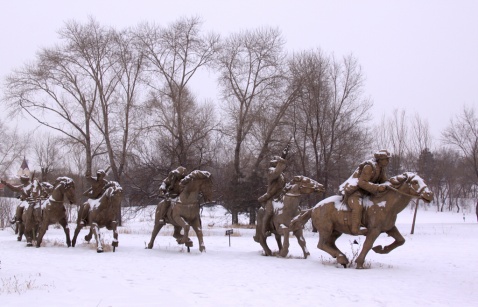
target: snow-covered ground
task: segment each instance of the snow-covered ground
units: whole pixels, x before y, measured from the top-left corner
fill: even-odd
[[[478,229],[476,215],[449,213],[437,213],[432,210],[418,212],[415,234],[410,235],[413,212],[407,209],[399,215],[397,226],[406,239],[406,243],[387,255],[379,255],[371,251],[367,257],[365,270],[338,267],[329,255],[316,248],[318,236],[307,229],[305,235],[311,256],[304,260],[296,240],[292,240],[289,258],[263,257],[261,246],[252,240],[253,229],[235,228],[230,245],[224,230],[230,229],[230,218],[219,208],[205,209],[202,215],[205,237],[206,253],[199,253],[196,237],[190,253],[171,237],[171,228],[163,228],[157,238],[153,250],[145,249],[153,226],[152,208],[131,217],[120,230],[118,247],[114,253],[111,249],[101,254],[96,253],[94,240],[88,245],[82,238],[88,233],[85,228],[80,234],[76,248],[66,248],[63,230],[51,226],[44,238],[45,247],[27,249],[25,240],[18,243],[11,227],[0,231],[0,306],[264,306],[475,306],[478,287],[478,264],[476,260]],[[354,238],[344,234],[336,244],[350,259],[363,242],[363,236],[358,245],[352,244]],[[382,234],[376,244],[389,244],[392,239]],[[112,233],[102,228],[105,243],[110,244]],[[278,251],[272,236],[268,241],[272,249]],[[71,224],[71,232],[76,226]]]

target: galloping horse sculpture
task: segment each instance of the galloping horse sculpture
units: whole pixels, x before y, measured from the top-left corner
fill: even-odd
[[[272,203],[273,209],[273,215],[271,219],[269,228],[274,235],[278,245],[280,257],[286,257],[289,250],[289,234],[290,232],[289,225],[292,219],[300,213],[299,206],[300,200],[300,196],[310,194],[316,192],[323,192],[325,188],[321,184],[305,176],[295,176],[285,187],[283,191],[282,199],[279,201],[268,200]],[[266,241],[267,239],[262,232],[263,224],[264,208],[260,208],[258,212],[256,230],[256,234],[253,239],[257,242],[260,243],[266,256],[273,255]],[[303,236],[303,229],[301,227],[293,231],[303,252],[305,259],[310,254],[307,249],[305,240]],[[284,243],[281,242],[281,236],[284,236]]]
[[[40,208],[43,200],[42,195],[42,188],[38,180],[34,179],[32,181],[32,187],[30,196],[19,205],[19,207],[23,207],[21,218],[16,221],[17,225],[18,235],[17,240],[21,241],[23,234],[25,237],[27,242],[27,246],[29,247],[33,246],[33,239],[35,239],[38,233],[39,226],[42,218],[40,210],[35,210],[35,208]],[[18,208],[16,212],[19,212]]]
[[[179,244],[184,244],[189,247],[193,245],[189,237],[189,233],[190,227],[193,227],[198,239],[199,245],[199,249],[201,252],[205,251],[205,246],[203,241],[202,224],[200,216],[200,211],[199,196],[202,195],[206,203],[212,201],[213,184],[211,174],[206,171],[195,170],[182,179],[180,184],[183,188],[180,194],[177,198],[171,200],[171,205],[166,212],[165,222],[174,225],[174,236]],[[155,239],[160,230],[165,224],[160,222],[160,216],[161,208],[166,202],[160,201],[157,206],[155,220],[155,224],[152,232],[151,239],[148,245],[148,249],[152,249],[154,244]],[[185,232],[181,235],[181,229]]]
[[[36,215],[41,214],[42,217],[37,238],[37,242],[36,246],[40,247],[43,238],[49,226],[58,222],[62,227],[65,233],[67,246],[71,247],[70,230],[68,226],[68,221],[67,212],[64,203],[65,198],[72,204],[76,203],[75,190],[75,185],[73,179],[66,177],[58,177],[54,183],[54,187],[48,199],[43,202],[41,207],[37,207],[33,210],[37,211]]]
[[[105,187],[104,193],[97,199],[90,199],[84,204],[82,206],[78,215],[77,224],[72,242],[72,246],[75,247],[77,237],[83,226],[90,225],[90,233],[84,237],[87,242],[89,242],[94,234],[97,245],[97,253],[103,253],[103,244],[101,241],[101,237],[100,228],[106,227],[109,230],[113,230],[113,243],[112,241],[113,252],[118,245],[117,218],[120,211],[121,202],[123,198],[123,191],[121,186],[116,181],[110,181]],[[82,217],[87,216],[86,225],[82,223]]]
[[[380,195],[375,195],[363,198],[362,224],[368,229],[364,244],[355,262],[357,269],[363,269],[365,258],[370,249],[379,254],[387,254],[395,248],[404,244],[405,240],[395,225],[397,215],[407,207],[412,198],[421,199],[427,203],[433,201],[433,194],[420,176],[410,172],[392,177],[387,183],[387,190]],[[342,196],[331,196],[318,203],[315,207],[308,210],[293,220],[290,227],[294,229],[302,228],[305,223],[311,218],[313,224],[319,232],[318,248],[327,252],[345,268],[349,261],[345,255],[337,248],[335,242],[343,233],[351,234],[351,213],[343,202]],[[380,246],[371,247],[381,233],[385,233],[394,238],[394,242],[384,247]]]

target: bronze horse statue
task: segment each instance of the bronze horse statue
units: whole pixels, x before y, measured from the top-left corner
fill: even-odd
[[[300,196],[310,194],[316,192],[323,192],[325,188],[321,184],[305,176],[295,176],[291,181],[287,183],[283,190],[280,201],[268,200],[273,203],[268,205],[273,205],[273,215],[270,221],[269,228],[274,235],[279,248],[279,256],[286,257],[289,251],[289,235],[290,231],[289,226],[292,219],[300,213],[299,205],[300,203]],[[266,256],[273,255],[266,242],[267,238],[263,233],[263,224],[264,208],[260,208],[257,217],[256,233],[253,239],[259,243],[262,247]],[[301,227],[293,231],[303,252],[305,259],[310,254],[306,247],[306,242],[303,236],[303,228]],[[281,241],[281,236],[285,237],[283,243]]]
[[[379,254],[386,254],[406,242],[395,225],[398,214],[406,208],[412,198],[421,199],[427,203],[433,201],[433,194],[421,177],[414,173],[408,172],[390,178],[385,192],[363,198],[363,210],[361,223],[367,228],[366,239],[356,261],[356,269],[363,269],[365,258],[370,249]],[[301,228],[311,218],[314,227],[319,231],[319,241],[317,247],[330,254],[340,264],[345,268],[349,261],[345,255],[337,248],[335,242],[343,233],[351,235],[351,212],[344,203],[342,196],[337,195],[326,198],[310,209],[298,216],[291,224],[291,228]],[[394,242],[384,247],[380,245],[372,248],[375,241],[381,233],[385,233],[393,238]]]
[[[149,249],[153,249],[154,241],[161,228],[167,223],[174,225],[173,237],[177,240],[178,244],[185,244],[188,248],[192,246],[192,242],[189,237],[189,233],[190,227],[193,227],[198,239],[199,245],[199,249],[201,252],[205,251],[205,246],[203,241],[202,224],[200,216],[200,210],[199,197],[202,195],[206,203],[212,201],[213,184],[211,174],[206,171],[195,170],[182,179],[180,183],[182,190],[180,194],[177,198],[171,200],[171,204],[167,211],[165,218],[165,223],[160,223],[160,218],[161,206],[164,206],[166,202],[163,200],[158,203],[155,216],[155,224],[152,232],[151,239],[147,247]],[[181,236],[181,229],[185,232]]]
[[[67,246],[71,247],[70,230],[68,226],[68,218],[66,209],[64,205],[65,198],[72,204],[76,203],[75,188],[74,181],[68,177],[58,177],[54,183],[54,187],[48,199],[43,202],[41,208],[36,208],[33,210],[39,210],[36,212],[42,216],[38,233],[36,247],[40,247],[43,238],[49,226],[58,222],[62,227],[65,233]]]
[[[105,187],[104,193],[97,199],[90,199],[82,205],[78,214],[77,224],[72,242],[72,246],[75,247],[78,234],[83,227],[89,224],[90,228],[89,234],[85,236],[85,240],[89,242],[94,234],[97,245],[97,253],[103,253],[103,245],[101,241],[101,237],[100,228],[106,227],[109,230],[113,230],[113,240],[112,244],[113,248],[113,253],[118,245],[117,219],[120,212],[121,204],[123,197],[123,191],[121,186],[115,181],[110,181]],[[86,216],[86,225],[82,221],[82,216]]]
[[[25,237],[27,242],[27,246],[29,247],[33,246],[33,239],[36,239],[41,221],[42,217],[40,212],[42,211],[37,208],[41,208],[41,204],[44,199],[42,196],[43,193],[42,188],[38,180],[34,179],[32,182],[32,186],[30,196],[19,205],[16,212],[16,216],[20,215],[22,217],[16,220],[16,226],[18,231],[18,235],[17,240],[21,241],[23,234]]]

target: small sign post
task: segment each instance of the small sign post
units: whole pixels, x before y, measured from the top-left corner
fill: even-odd
[[[231,242],[230,238],[232,233],[233,235],[233,229],[229,229],[231,230],[226,230],[225,236],[226,235],[230,236],[229,237],[229,247],[231,246]]]

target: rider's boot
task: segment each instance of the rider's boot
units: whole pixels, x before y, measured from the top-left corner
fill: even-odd
[[[265,237],[267,237],[271,235],[271,231],[269,229],[269,225],[272,215],[272,210],[268,210],[266,207],[264,218],[263,216],[262,234],[263,233]]]

